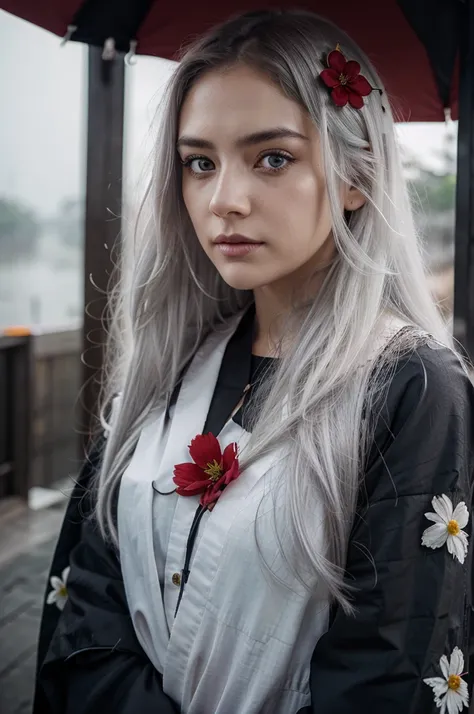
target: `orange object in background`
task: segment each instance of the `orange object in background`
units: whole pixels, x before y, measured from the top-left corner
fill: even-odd
[[[17,325],[19,326],[11,326],[3,329],[3,334],[6,336],[14,337],[27,336],[31,335],[31,331],[29,327],[25,326]]]

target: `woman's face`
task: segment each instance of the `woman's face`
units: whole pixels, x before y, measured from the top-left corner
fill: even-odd
[[[309,117],[299,105],[285,96],[265,75],[244,65],[238,65],[229,69],[205,73],[188,93],[180,115],[178,149],[183,165],[182,189],[184,201],[201,246],[226,282],[234,288],[247,290],[289,281],[294,289],[319,268],[329,263],[335,251],[331,233],[331,217],[321,157],[318,133]],[[341,209],[355,207],[347,205],[353,197],[349,189],[341,198]]]

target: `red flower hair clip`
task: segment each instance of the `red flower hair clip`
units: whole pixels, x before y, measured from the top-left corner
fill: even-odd
[[[337,107],[344,107],[349,102],[352,107],[356,109],[361,109],[364,105],[363,97],[369,95],[373,90],[367,79],[360,74],[361,67],[359,63],[353,60],[347,61],[338,44],[336,49],[330,52],[327,58],[328,68],[323,70],[320,74],[322,80],[331,90],[331,97]]]
[[[190,496],[201,494],[200,503],[202,507],[212,510],[226,486],[240,476],[239,463],[237,457],[237,446],[235,442],[228,445],[222,454],[220,445],[217,439],[211,432],[205,435],[198,435],[191,441],[189,452],[194,463],[189,462],[175,465],[173,482],[177,485],[176,493],[183,496]]]

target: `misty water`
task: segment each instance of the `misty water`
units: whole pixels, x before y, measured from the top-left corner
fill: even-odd
[[[77,326],[82,319],[83,301],[83,250],[76,247],[65,246],[54,238],[43,234],[39,242],[35,255],[0,262],[0,329],[13,325],[24,325],[45,328],[55,328],[61,326]]]

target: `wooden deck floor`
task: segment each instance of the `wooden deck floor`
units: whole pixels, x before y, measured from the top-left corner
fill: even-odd
[[[63,514],[63,505],[38,511],[32,511],[19,502],[2,505],[0,512],[0,714],[30,714],[31,710],[35,669],[36,645],[43,595],[50,562]]]

